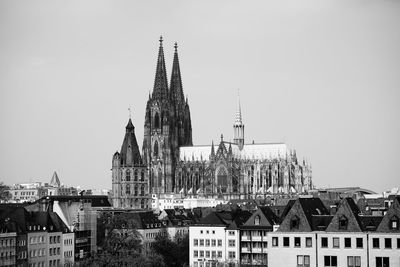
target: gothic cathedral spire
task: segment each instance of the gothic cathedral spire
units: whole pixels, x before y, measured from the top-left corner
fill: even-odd
[[[233,126],[234,130],[234,144],[235,142],[238,146],[240,150],[242,150],[244,145],[244,125],[242,121],[241,106],[239,92],[238,93],[238,109],[236,115],[235,122]]]
[[[168,85],[166,69],[165,64],[164,54],[162,42],[163,42],[163,37],[161,36],[159,41],[160,43],[157,62],[155,80],[154,79],[153,96],[151,97],[158,99],[165,99],[168,95]]]
[[[188,103],[185,103],[177,49],[177,45],[175,42],[175,51],[170,86],[169,90],[167,79],[165,65],[164,53],[162,44],[163,40],[161,36],[157,62],[157,67],[152,95],[149,99],[147,103],[146,109],[143,145],[143,160],[149,167],[149,178],[150,191],[153,193],[173,193],[180,189],[175,186],[175,166],[179,160],[179,146],[185,146],[192,145],[192,140],[190,112]]]

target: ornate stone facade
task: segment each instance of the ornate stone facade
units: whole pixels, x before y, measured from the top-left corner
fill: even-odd
[[[149,168],[150,183],[149,185],[151,193],[168,193],[177,191],[175,180],[175,167],[179,158],[179,146],[192,146],[192,133],[189,104],[187,99],[184,98],[177,48],[177,44],[175,44],[175,51],[173,63],[170,87],[168,88],[167,76],[165,66],[164,54],[161,37],[160,43],[156,73],[153,91],[147,102],[145,117],[143,147],[143,156],[144,162]]]
[[[148,188],[148,177],[147,166],[143,162],[139,150],[134,130],[135,129],[132,123],[131,119],[129,119],[126,129],[126,133],[124,139],[120,152],[116,152],[113,156],[112,163],[112,203],[114,208],[133,208],[137,209],[144,208],[148,208],[149,203]]]
[[[312,188],[311,175],[311,166],[304,161],[299,163],[296,155],[296,151],[288,149],[285,143],[269,144],[245,144],[244,131],[240,103],[234,124],[234,143],[224,141],[222,137],[219,144],[215,149],[214,144],[206,146],[193,146],[190,110],[187,98],[184,97],[177,49],[176,43],[171,76],[170,87],[168,85],[162,37],[160,43],[153,90],[148,99],[145,113],[144,134],[142,152],[143,157],[141,157],[134,132],[134,128],[130,119],[126,129],[126,135],[120,152],[114,154],[112,167],[113,187],[113,201],[114,207],[130,207],[141,208],[146,207],[150,194],[165,194],[178,193],[182,195],[223,196],[225,199],[255,197],[260,195],[275,194],[305,193]]]

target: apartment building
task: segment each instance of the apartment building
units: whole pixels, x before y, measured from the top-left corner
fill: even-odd
[[[195,267],[214,267],[225,263],[231,266],[239,266],[240,262],[239,250],[240,244],[240,227],[251,215],[251,213],[247,211],[235,210],[237,211],[220,211],[211,213],[202,219],[197,224],[189,226],[189,247],[190,245],[189,265]]]
[[[268,262],[268,233],[271,232],[279,226],[280,220],[278,216],[270,209],[271,208],[266,206],[264,207],[258,207],[251,217],[240,227],[240,260],[241,266],[267,266]]]

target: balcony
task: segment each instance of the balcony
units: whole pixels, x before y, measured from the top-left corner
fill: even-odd
[[[241,250],[242,253],[251,253],[251,249],[247,247],[242,247]]]
[[[262,253],[262,248],[256,247],[258,248],[252,248],[252,253]]]
[[[261,236],[252,236],[252,241],[256,241],[261,242],[262,238]]]

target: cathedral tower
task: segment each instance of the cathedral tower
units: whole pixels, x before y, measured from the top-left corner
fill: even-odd
[[[240,98],[239,97],[238,106],[238,110],[236,114],[235,122],[233,126],[234,130],[234,143],[238,145],[239,149],[242,150],[244,145],[244,125],[242,121],[241,106],[240,102]]]
[[[185,146],[192,145],[192,139],[190,113],[188,102],[184,96],[176,43],[170,86],[168,89],[167,73],[166,72],[162,37],[161,36],[153,91],[149,97],[146,108],[145,118],[143,148],[144,163],[149,166],[150,186],[150,193],[171,193],[178,190],[175,186],[175,169],[176,163],[179,159],[179,146]]]

